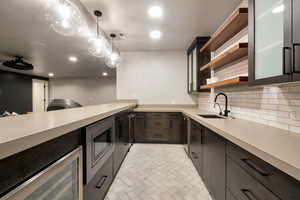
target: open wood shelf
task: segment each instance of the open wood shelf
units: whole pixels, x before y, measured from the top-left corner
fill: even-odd
[[[219,28],[212,36],[210,40],[202,47],[200,51],[202,52],[207,51],[214,51],[224,44],[224,43],[230,39],[248,25],[248,8],[240,8],[232,14]]]
[[[206,85],[203,85],[199,88],[203,89],[206,89],[220,87],[235,85],[247,82],[248,81],[248,77],[242,76],[240,77],[238,77],[222,81],[221,81],[214,83]]]
[[[248,43],[239,43],[215,58],[212,61],[205,65],[200,68],[200,72],[201,71],[208,69],[215,69],[231,63],[240,59],[248,55]]]

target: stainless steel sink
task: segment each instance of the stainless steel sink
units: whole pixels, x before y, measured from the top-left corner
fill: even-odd
[[[224,118],[218,115],[212,114],[205,114],[199,115],[201,114],[197,115],[204,118],[215,119],[224,119]]]

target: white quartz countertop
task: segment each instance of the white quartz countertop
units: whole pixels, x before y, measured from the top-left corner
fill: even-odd
[[[198,114],[212,114],[207,111],[199,110],[196,108],[179,107],[147,106],[142,106],[134,110],[137,112],[181,112],[187,116],[200,123],[223,137],[255,155],[265,161],[300,181],[300,134],[295,133],[250,121],[245,120],[228,118],[226,119],[208,119],[198,116]]]
[[[27,149],[65,134],[75,130],[122,111],[135,107],[136,103],[110,103],[112,104],[107,104],[62,110],[24,115],[2,118],[0,120],[0,159],[2,159]]]

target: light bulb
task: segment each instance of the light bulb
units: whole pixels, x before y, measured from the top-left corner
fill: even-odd
[[[110,57],[111,57],[111,61],[114,62],[118,59],[118,54],[114,52],[115,53],[112,53]]]
[[[96,47],[102,48],[104,45],[103,39],[97,38],[95,38],[94,43]]]
[[[77,34],[79,34],[82,29],[86,24],[82,17],[80,10],[74,2],[70,0],[47,0],[46,7],[46,18],[53,30],[58,33],[65,36],[73,36]]]
[[[89,42],[90,44],[89,52],[94,56],[99,57],[103,57],[107,56],[107,52],[108,46],[107,42],[103,36],[99,35],[100,36],[90,38]]]
[[[59,13],[63,19],[67,19],[70,18],[71,14],[71,12],[70,8],[66,5],[61,4],[60,6],[59,4]]]
[[[68,22],[69,21],[63,20],[61,23],[62,26],[66,29],[68,29],[70,26]]]
[[[119,66],[121,62],[121,58],[118,52],[112,52],[112,54],[111,52],[107,58],[106,56],[105,62],[106,66],[111,67],[109,68],[114,68],[119,67]]]

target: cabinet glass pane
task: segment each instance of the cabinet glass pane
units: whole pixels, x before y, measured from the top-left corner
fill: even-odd
[[[258,79],[271,77],[278,76],[283,74],[282,67],[282,54],[284,35],[284,26],[283,22],[284,18],[284,7],[283,0],[256,0],[255,3],[255,78]]]
[[[64,169],[48,180],[42,185],[35,190],[31,194],[24,198],[24,200],[42,200],[40,199],[47,200],[79,200],[78,191],[78,162],[79,161],[75,160],[64,168]]]
[[[190,92],[192,90],[191,86],[192,80],[192,54],[189,54],[188,60],[189,58],[188,65],[188,73],[189,71],[188,86]]]
[[[193,51],[193,91],[197,91],[197,49],[196,47]]]

